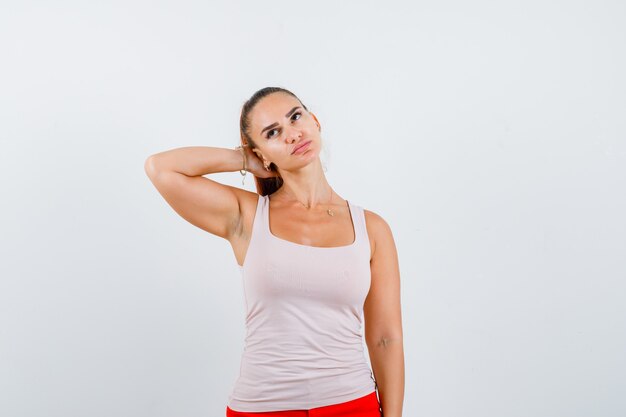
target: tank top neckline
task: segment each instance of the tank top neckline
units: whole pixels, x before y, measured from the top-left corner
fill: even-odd
[[[265,200],[264,209],[264,222],[265,233],[272,239],[292,246],[306,248],[310,248],[313,250],[338,250],[351,248],[356,245],[359,237],[359,232],[355,217],[355,213],[351,203],[347,199],[346,202],[348,207],[354,234],[354,240],[350,243],[346,245],[338,246],[324,247],[307,245],[294,242],[281,238],[273,234],[270,229],[269,217],[270,199],[268,195],[262,196]]]

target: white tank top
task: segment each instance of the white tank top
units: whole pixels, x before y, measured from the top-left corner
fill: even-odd
[[[229,396],[228,406],[235,411],[258,412],[308,409],[345,402],[364,396],[376,390],[375,379],[366,359],[363,338],[363,305],[370,288],[370,247],[363,208],[348,202],[355,233],[354,243],[337,247],[314,247],[288,241],[271,234],[269,226],[269,196],[259,196],[250,240],[243,266],[238,266],[242,274],[246,313],[246,334],[244,351],[241,358],[240,373]]]

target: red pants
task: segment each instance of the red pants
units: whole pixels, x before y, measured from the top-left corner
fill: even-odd
[[[235,411],[226,406],[226,417],[327,417],[382,417],[381,407],[375,390],[372,393],[357,399],[341,403],[304,410],[291,410],[264,412],[247,412]]]

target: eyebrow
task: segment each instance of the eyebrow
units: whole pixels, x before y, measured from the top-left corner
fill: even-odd
[[[278,125],[278,123],[276,122],[270,125],[269,125],[263,129],[260,133],[261,136],[265,131],[274,127]],[[289,118],[293,112],[299,108],[301,107],[299,106],[295,106],[284,116],[287,118]]]

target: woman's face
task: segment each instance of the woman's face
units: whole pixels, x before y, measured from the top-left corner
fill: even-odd
[[[250,134],[258,148],[253,150],[262,160],[275,163],[281,171],[297,169],[308,164],[318,157],[321,143],[319,122],[315,116],[304,109],[298,99],[286,93],[276,92],[261,99],[250,113]],[[295,147],[310,141],[308,145],[297,153],[294,153]]]

